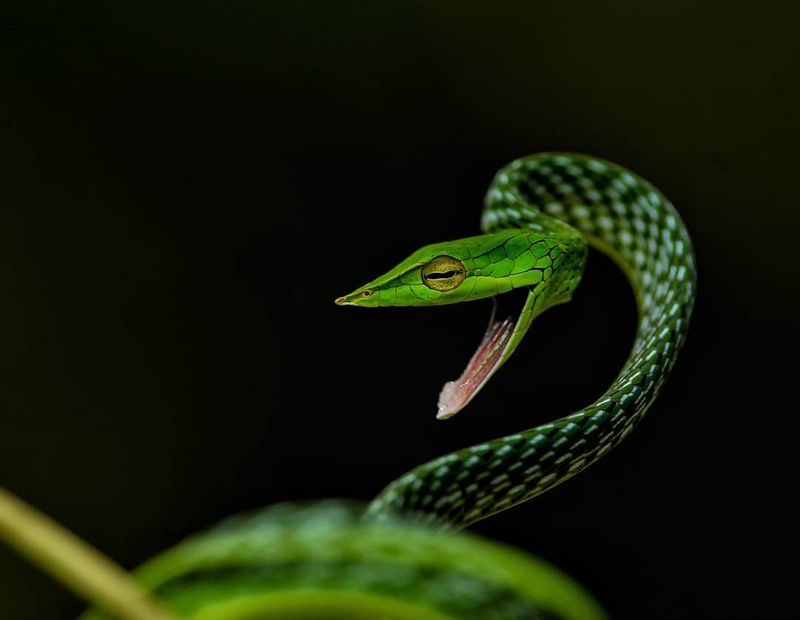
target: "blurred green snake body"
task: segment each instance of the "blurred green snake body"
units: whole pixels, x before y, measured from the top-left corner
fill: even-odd
[[[151,591],[180,616],[209,620],[272,618],[498,618],[591,619],[605,616],[593,599],[559,571],[527,555],[465,534],[443,533],[441,529],[458,529],[532,498],[575,475],[599,459],[631,432],[657,395],[684,341],[695,294],[695,265],[689,236],[676,210],[658,189],[632,172],[596,157],[548,152],[515,160],[499,171],[487,192],[482,220],[483,235],[423,247],[387,273],[337,300],[340,305],[376,306],[431,306],[488,298],[496,299],[494,315],[476,352],[460,379],[446,383],[439,398],[439,418],[447,418],[463,408],[515,350],[535,317],[551,306],[568,301],[581,278],[589,245],[610,256],[626,274],[635,293],[639,312],[638,330],[629,357],[612,385],[593,403],[560,419],[452,453],[417,467],[388,485],[364,510],[341,503],[321,503],[310,507],[279,505],[256,515],[232,520],[203,535],[188,540],[143,566],[138,575]]]

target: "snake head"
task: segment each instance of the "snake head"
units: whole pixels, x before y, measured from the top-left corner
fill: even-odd
[[[536,316],[550,306],[569,300],[581,276],[586,256],[586,242],[576,233],[561,234],[521,229],[513,229],[426,246],[416,251],[392,269],[349,294],[336,299],[336,304],[367,307],[444,305],[487,298],[496,299],[492,318],[477,350],[459,379],[446,383],[440,395],[438,419],[451,417],[468,403],[501,365],[509,358]],[[516,309],[509,309],[506,302],[512,298],[517,299]],[[518,290],[521,295],[507,295]]]

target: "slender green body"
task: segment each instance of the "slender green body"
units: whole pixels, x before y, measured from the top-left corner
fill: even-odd
[[[538,495],[591,465],[627,436],[648,409],[671,369],[685,337],[695,293],[695,266],[690,238],[676,210],[666,198],[648,182],[622,167],[596,158],[569,154],[542,154],[516,160],[498,172],[486,196],[481,228],[489,234],[505,228],[540,230],[549,225],[545,218],[553,217],[580,232],[590,244],[613,258],[625,272],[635,292],[639,310],[639,325],[631,353],[617,379],[597,401],[556,421],[446,455],[420,466],[389,485],[370,505],[367,518],[379,520],[392,513],[413,514],[427,522],[437,522],[450,527],[462,527]]]
[[[573,582],[556,569],[517,550],[462,533],[445,535],[427,528],[400,522],[366,525],[359,519],[364,507],[336,500],[328,500],[309,505],[278,504],[252,515],[234,517],[158,556],[136,572],[142,584],[181,618],[230,620],[319,618],[409,620],[557,619],[598,620],[605,618],[596,603]],[[104,615],[89,612],[83,620],[100,620]]]
[[[484,298],[512,298],[516,290],[525,298],[518,313],[494,317],[480,346],[461,378],[446,385],[441,394],[439,418],[458,412],[512,354],[536,316],[551,306],[568,301],[583,272],[587,243],[610,255],[625,272],[636,294],[640,320],[630,356],[613,384],[591,405],[551,422],[449,454],[417,467],[388,486],[365,509],[325,502],[310,507],[276,506],[256,516],[239,519],[187,541],[145,565],[137,574],[151,591],[181,617],[203,620],[330,618],[552,620],[592,620],[605,618],[597,603],[561,572],[527,555],[460,533],[442,533],[441,528],[457,529],[532,498],[585,469],[626,437],[645,413],[667,377],[685,337],[695,291],[695,266],[689,237],[675,209],[657,189],[628,170],[596,158],[567,154],[543,154],[516,160],[498,172],[486,196],[481,236],[425,246],[382,276],[336,301],[344,306],[442,305]]]

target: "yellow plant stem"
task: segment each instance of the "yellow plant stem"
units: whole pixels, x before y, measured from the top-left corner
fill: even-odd
[[[0,486],[0,538],[36,565],[82,597],[118,618],[126,620],[171,620],[175,618],[146,594],[128,573],[106,556],[53,520],[4,489]]]

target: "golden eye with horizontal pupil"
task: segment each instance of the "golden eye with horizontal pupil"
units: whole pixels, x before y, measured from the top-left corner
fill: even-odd
[[[443,255],[434,258],[422,268],[422,278],[425,285],[433,290],[445,292],[455,289],[463,282],[466,276],[465,269],[462,263],[453,257]]]

